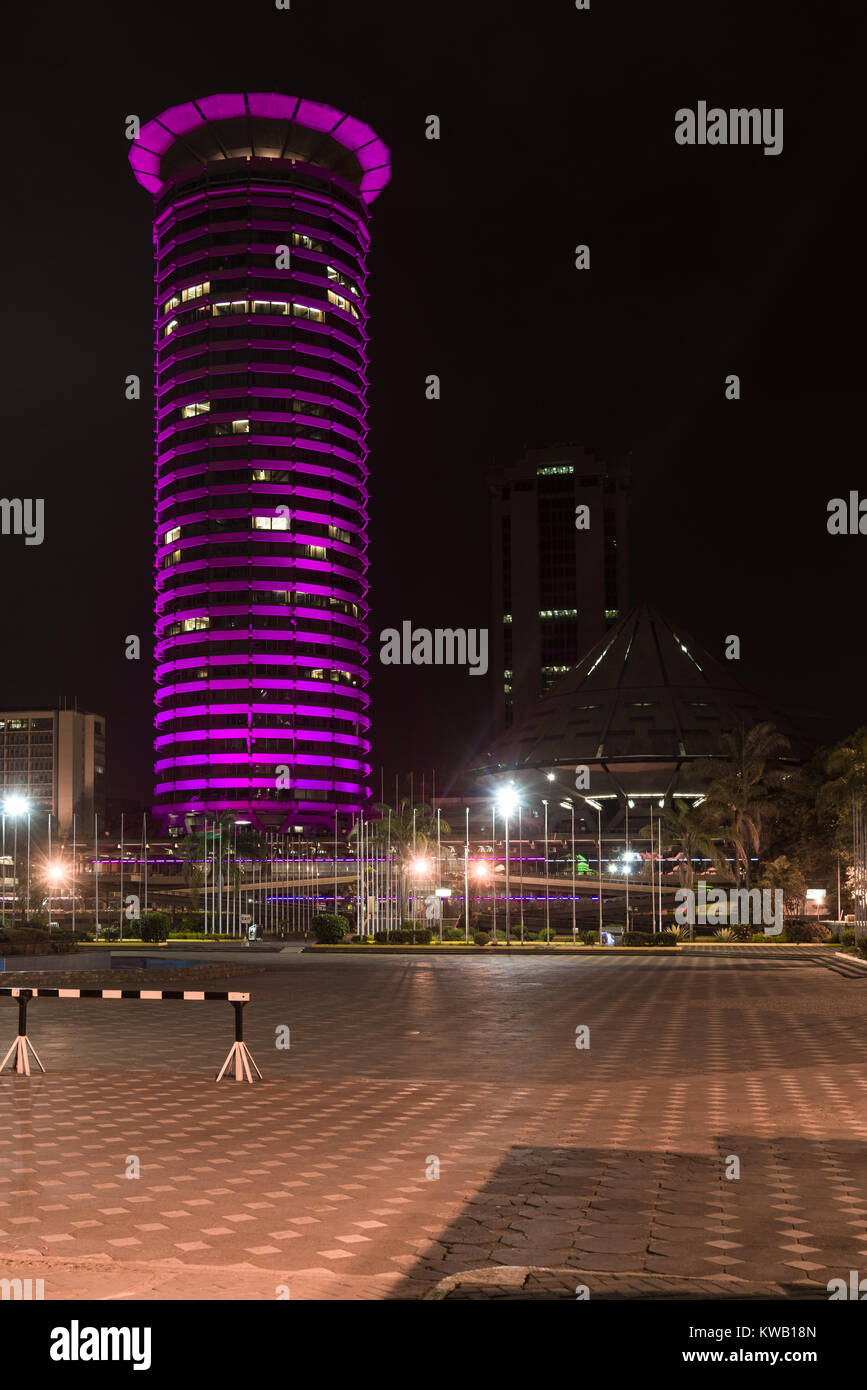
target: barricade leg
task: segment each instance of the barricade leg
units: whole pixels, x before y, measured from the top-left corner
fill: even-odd
[[[27,1036],[27,1004],[32,996],[31,990],[22,990],[18,997],[18,1033],[0,1065],[0,1074],[15,1054],[14,1071],[20,1075],[31,1076],[30,1053],[41,1071],[46,1072],[35,1049]]]
[[[260,1080],[262,1076],[243,1039],[243,1002],[231,1001],[235,1012],[235,1039],[227,1057],[215,1081],[220,1082],[233,1063],[234,1070],[234,1080],[239,1081],[246,1079],[249,1083],[253,1084],[253,1077],[250,1070],[251,1066]]]

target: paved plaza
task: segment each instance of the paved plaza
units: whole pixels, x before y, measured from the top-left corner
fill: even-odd
[[[867,1266],[867,970],[848,979],[811,956],[690,953],[675,957],[338,957],[291,952],[246,957],[251,971],[209,980],[203,988],[250,990],[245,1036],[266,1080],[254,1086],[213,1080],[233,1038],[229,1004],[40,999],[30,1005],[30,1035],[48,1072],[45,1076],[0,1078],[0,1277],[44,1278],[46,1297],[218,1299],[573,1297],[581,1285],[594,1297],[826,1297],[827,1280]],[[0,1041],[3,1053],[15,1034],[16,1004],[0,1000]],[[576,1048],[576,1028],[589,1027],[589,1048]],[[176,977],[152,970],[154,989]],[[276,1046],[289,1028],[291,1047]]]

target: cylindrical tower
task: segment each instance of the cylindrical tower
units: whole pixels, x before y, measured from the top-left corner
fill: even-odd
[[[390,178],[388,150],[369,127],[325,105],[276,94],[240,93],[205,98],[169,109],[142,127],[129,158],[138,181],[154,195],[156,410],[156,814],[172,825],[191,812],[232,813],[263,828],[330,827],[335,814],[357,810],[370,796],[367,592],[367,267],[369,206]]]

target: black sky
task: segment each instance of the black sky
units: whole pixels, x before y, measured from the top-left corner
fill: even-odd
[[[828,537],[826,503],[861,483],[859,225],[855,208],[863,179],[854,8],[777,0],[618,3],[596,0],[582,13],[568,0],[526,4],[295,0],[285,13],[266,0],[233,4],[159,0],[146,6],[46,4],[7,22],[3,54],[4,164],[3,496],[46,498],[46,542],[37,548],[0,536],[4,633],[0,705],[53,703],[60,693],[108,716],[110,794],[148,800],[151,780],[152,386],[150,200],[129,172],[123,122],[214,91],[276,90],[324,101],[368,121],[392,150],[393,181],[374,206],[371,260],[372,625],[487,626],[490,619],[488,470],[530,446],[575,440],[601,455],[632,451],[632,597],[657,603],[719,657],[728,633],[742,636],[741,679],[791,710],[817,713],[824,737],[837,737],[864,720],[857,613],[867,561],[867,537]],[[461,672],[381,667],[373,656],[374,767],[393,772],[454,767],[489,733],[489,683]],[[718,106],[784,107],[784,153],[770,158],[758,148],[680,148],[674,142],[674,111],[703,99]],[[142,634],[149,659],[124,660],[126,634]],[[146,383],[142,402],[124,401],[127,373]],[[591,272],[573,269],[575,244],[591,245]],[[424,377],[441,375],[443,400],[425,401]],[[741,376],[742,401],[724,400],[724,378]],[[440,142],[423,138],[427,114],[442,118]]]

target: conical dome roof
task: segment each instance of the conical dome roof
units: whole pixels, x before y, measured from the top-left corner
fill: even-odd
[[[692,785],[703,761],[719,755],[722,732],[768,721],[789,738],[794,762],[808,755],[807,740],[785,715],[743,688],[734,676],[734,662],[719,661],[697,645],[686,631],[652,608],[642,605],[631,610],[519,721],[496,738],[486,753],[476,759],[472,771],[480,775],[585,764],[632,771],[658,783],[665,768],[669,769],[668,790],[679,784],[677,773],[688,767]]]

